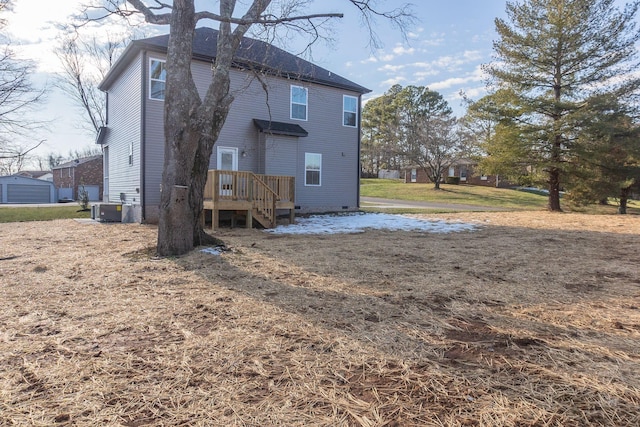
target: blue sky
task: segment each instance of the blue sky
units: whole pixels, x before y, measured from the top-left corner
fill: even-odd
[[[335,41],[331,46],[321,43],[313,47],[313,62],[373,90],[366,98],[382,94],[394,84],[426,86],[443,94],[458,116],[465,111],[460,105],[459,92],[463,90],[474,99],[484,95],[484,84],[480,66],[491,59],[492,43],[495,38],[494,21],[495,17],[504,17],[505,0],[414,0],[413,10],[416,18],[414,25],[409,29],[408,38],[404,41],[400,32],[383,19],[377,20],[376,31],[382,43],[381,49],[373,50],[368,46],[368,34],[361,26],[358,11],[344,0],[316,0],[314,7],[317,11],[343,12],[345,17],[332,23]],[[65,19],[84,0],[66,0],[62,2],[47,0],[18,0],[14,16],[9,16],[10,31],[22,57],[29,58],[38,63],[38,71],[33,80],[38,84],[52,80],[52,75],[59,67],[56,57],[52,53],[58,35],[54,24]],[[65,154],[71,149],[92,145],[93,135],[83,134],[74,123],[74,117],[79,114],[70,102],[54,90],[41,114],[42,118],[53,122],[43,136],[48,142],[37,151],[43,154],[54,151]],[[383,8],[404,3],[404,1],[378,1]],[[296,48],[294,40],[289,47]]]

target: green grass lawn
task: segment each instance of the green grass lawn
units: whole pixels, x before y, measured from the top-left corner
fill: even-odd
[[[397,180],[379,179],[361,179],[361,196],[404,200],[473,205],[474,206],[490,206],[513,210],[530,210],[545,209],[547,202],[546,196],[508,189],[478,186],[441,184],[441,190],[435,190],[432,184],[405,183]]]
[[[441,184],[441,190],[434,190],[433,184],[405,183],[399,180],[381,179],[361,179],[361,196],[424,202],[461,204],[477,206],[488,206],[502,208],[508,210],[546,210],[548,199],[546,195],[514,189],[498,188],[468,185],[459,185]],[[571,212],[577,212],[593,214],[615,214],[617,210],[617,201],[611,200],[609,205],[573,206],[566,202],[561,203],[564,211]],[[640,201],[630,201],[628,208],[628,214],[640,214]],[[366,203],[362,207],[366,211]]]
[[[0,204],[0,223],[13,222],[40,221],[44,221],[58,219],[81,218],[91,218],[91,210],[82,211],[79,205],[75,204],[64,205],[59,205],[43,207],[3,207]]]
[[[508,210],[546,210],[547,200],[546,196],[518,190],[466,185],[456,185],[442,184],[440,191],[434,190],[432,184],[406,184],[398,180],[378,179],[361,179],[361,196],[403,200],[499,207]],[[43,221],[58,219],[81,218],[90,218],[90,211],[82,211],[78,204],[62,204],[45,207],[4,207],[0,204],[0,223],[12,222]],[[612,200],[610,205],[571,206],[567,203],[562,203],[562,208],[568,212],[577,212],[591,214],[614,214],[618,211],[616,201]],[[424,213],[426,209],[416,208],[401,209],[394,208],[382,210],[388,213]],[[630,201],[628,207],[628,214],[640,215],[640,201]],[[429,213],[443,213],[456,211],[447,209],[429,209]],[[368,208],[365,202],[362,206],[362,211],[381,211],[377,208]]]

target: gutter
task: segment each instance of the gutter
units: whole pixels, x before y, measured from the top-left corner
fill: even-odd
[[[146,127],[145,121],[146,113],[147,96],[146,72],[148,68],[148,59],[147,52],[143,50],[141,71],[142,87],[142,94],[140,118],[141,127],[140,132],[141,137],[140,140],[140,199],[141,207],[141,221],[143,224],[146,220],[146,190],[145,169],[146,135],[145,131]]]
[[[361,125],[362,103],[362,94],[358,96],[358,122],[357,153],[357,193],[356,191],[357,196],[356,207],[360,210],[360,186],[361,164],[361,138],[362,132]]]

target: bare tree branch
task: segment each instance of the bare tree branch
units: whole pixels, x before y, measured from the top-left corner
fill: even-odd
[[[32,140],[36,131],[45,125],[43,121],[32,120],[31,113],[40,106],[45,96],[46,89],[35,89],[30,80],[30,76],[34,71],[34,66],[32,62],[17,59],[8,39],[3,33],[0,38],[0,159],[17,159],[20,164],[24,161],[24,156],[40,145],[42,141],[34,145],[32,142],[23,143],[19,140]],[[0,13],[11,12],[12,0],[0,0]],[[0,18],[0,29],[5,25],[5,21]]]
[[[88,40],[82,40],[80,33],[75,32],[63,40],[56,53],[63,67],[63,72],[59,75],[55,85],[66,93],[83,112],[83,120],[81,121],[90,132],[95,135],[101,127],[105,125],[106,119],[106,109],[104,97],[97,87],[115,61],[117,52],[124,49],[126,42],[130,39],[130,35],[118,37],[108,33],[99,40],[95,36]]]

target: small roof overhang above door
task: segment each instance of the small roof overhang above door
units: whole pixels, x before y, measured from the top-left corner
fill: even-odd
[[[297,124],[293,124],[282,122],[271,121],[267,120],[253,119],[253,122],[260,132],[276,135],[294,136],[299,137],[304,137],[308,136],[308,132],[303,128]]]

